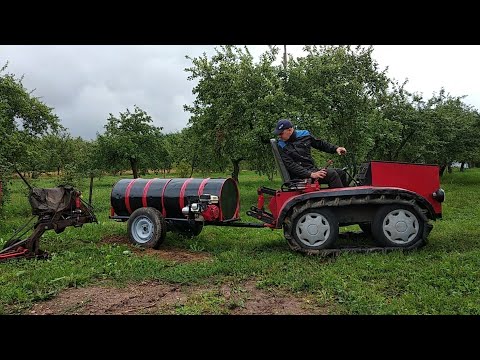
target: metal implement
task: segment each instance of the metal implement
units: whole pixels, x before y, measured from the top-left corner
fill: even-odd
[[[31,205],[33,217],[19,229],[15,233],[6,243],[0,253],[0,261],[9,259],[20,258],[47,258],[49,254],[39,248],[39,240],[46,230],[53,230],[57,233],[63,232],[65,228],[70,226],[79,227],[86,223],[97,222],[92,207],[81,199],[81,192],[70,186],[60,186],[55,188],[31,188],[29,195],[29,201]],[[33,226],[29,226],[35,216],[39,216],[36,222]],[[21,239],[29,230],[34,230],[27,238]]]

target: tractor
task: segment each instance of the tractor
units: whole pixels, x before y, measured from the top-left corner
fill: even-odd
[[[237,184],[233,179],[199,179],[193,178],[157,179],[121,179],[112,188],[110,218],[119,221],[127,221],[127,231],[131,242],[142,247],[158,248],[163,242],[168,231],[178,232],[192,236],[198,235],[206,225],[237,227],[262,227],[282,230],[291,249],[307,254],[330,254],[345,251],[382,251],[415,249],[425,245],[432,226],[431,222],[442,217],[442,203],[445,198],[445,192],[440,186],[438,166],[384,161],[370,161],[362,164],[355,178],[351,178],[349,186],[334,189],[324,188],[316,181],[291,179],[281,159],[275,139],[271,139],[272,150],[282,181],[281,189],[261,187],[257,190],[258,202],[245,213],[261,222],[242,223],[239,214],[239,192]],[[374,240],[376,246],[358,247],[338,247],[339,227],[356,224]],[[268,199],[268,211],[264,204]]]

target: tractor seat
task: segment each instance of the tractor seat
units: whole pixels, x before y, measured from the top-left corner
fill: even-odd
[[[292,179],[280,155],[276,139],[271,138],[270,141],[272,148],[273,154],[276,162],[277,168],[279,172],[282,179],[282,189],[286,188],[288,190],[292,190],[305,189],[308,179]]]

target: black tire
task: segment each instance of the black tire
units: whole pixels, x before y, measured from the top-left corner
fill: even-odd
[[[293,248],[299,247],[306,250],[320,250],[329,248],[334,244],[338,237],[339,229],[338,220],[336,217],[330,210],[322,208],[308,208],[293,218],[291,229],[290,227],[290,236],[294,244]]]
[[[370,236],[371,236],[372,232],[371,223],[360,223],[358,224],[361,229],[365,235]]]
[[[397,204],[382,206],[377,212],[372,223],[372,234],[376,242],[381,245],[387,247],[410,248],[414,247],[417,242],[422,241],[424,232],[425,222],[415,209],[409,206]]]
[[[360,223],[358,224],[362,231],[364,235],[368,238],[372,239],[375,245],[380,246],[380,247],[384,246],[384,243],[379,242],[375,236],[373,236],[372,229],[372,223],[368,222],[369,223]]]
[[[191,226],[186,226],[182,228],[179,229],[178,232],[181,236],[189,238],[192,238],[199,235],[200,234],[202,230],[204,225],[203,222],[195,222],[195,225]]]
[[[146,248],[157,248],[164,242],[166,235],[166,223],[164,217],[157,209],[149,207],[144,208],[140,208],[134,211],[128,220],[127,229],[130,241],[134,244]]]
[[[66,228],[63,228],[55,230],[55,233],[58,234],[63,233],[64,232]]]

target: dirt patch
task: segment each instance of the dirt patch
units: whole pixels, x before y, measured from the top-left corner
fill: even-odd
[[[257,289],[255,281],[251,280],[241,284],[214,286],[215,287],[169,285],[154,281],[146,281],[139,284],[131,284],[124,288],[115,288],[104,286],[98,286],[83,288],[72,288],[64,291],[51,300],[35,304],[26,314],[41,315],[49,315],[72,314],[87,315],[170,314],[175,314],[177,309],[195,305],[198,313],[206,314],[213,313],[249,315],[258,314],[266,315],[271,314],[285,315],[326,314],[328,310],[324,307],[314,306],[314,302],[310,299],[297,297],[274,290]],[[207,295],[215,298],[216,308],[212,310],[209,306]],[[205,304],[199,304],[199,299],[204,299]]]
[[[296,315],[319,314],[327,314],[327,308],[315,306],[313,299],[306,297],[302,298],[291,295],[276,290],[257,289],[255,281],[248,281],[238,288],[227,285],[222,286],[221,291],[229,301],[230,307],[235,306],[230,313],[239,315],[260,314],[269,315],[273,314],[278,315]]]
[[[143,257],[144,255],[158,257],[162,259],[172,261],[184,263],[184,262],[201,261],[207,260],[212,258],[210,254],[203,252],[195,252],[175,247],[162,245],[162,248],[158,250],[150,248],[143,248],[133,245],[126,236],[114,236],[103,238],[100,242],[100,244],[118,244],[127,245],[132,252]]]
[[[100,244],[120,244],[131,245],[127,237],[123,236],[112,236],[108,237],[105,237],[101,239]]]
[[[75,314],[82,315],[128,314],[142,314],[155,313],[158,306],[165,302],[173,302],[181,300],[181,296],[179,287],[153,282],[143,282],[136,285],[131,285],[125,288],[116,288],[99,286],[82,288],[72,288],[61,292],[58,296],[51,300],[36,304],[26,313],[31,314],[46,315],[50,314],[55,315]]]

